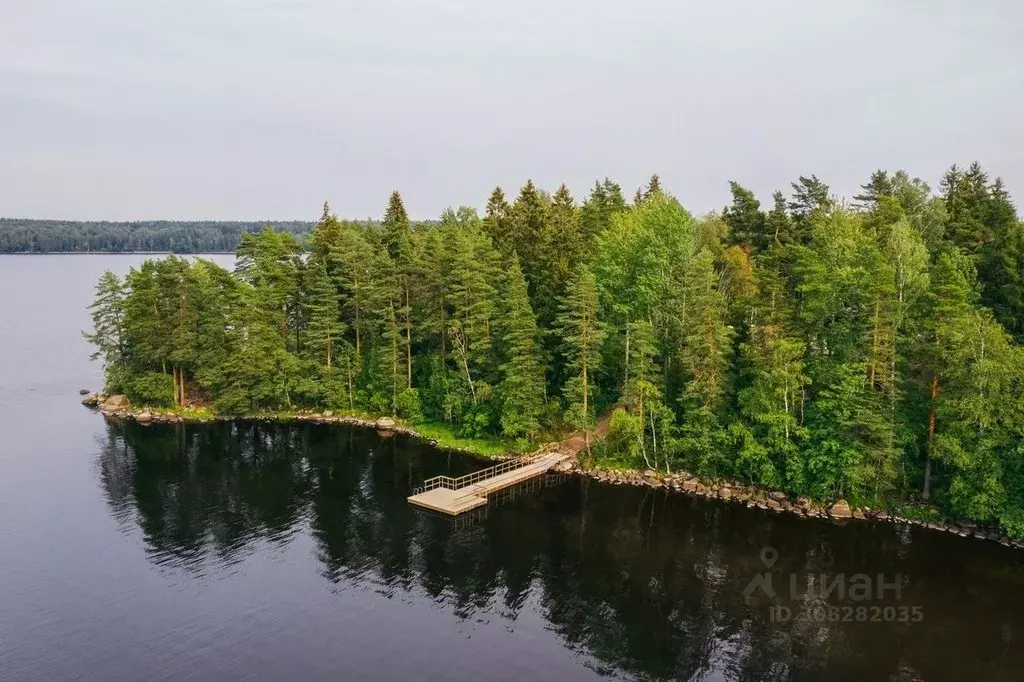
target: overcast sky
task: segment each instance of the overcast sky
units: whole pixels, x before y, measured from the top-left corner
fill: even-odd
[[[325,198],[342,217],[379,216],[392,189],[400,189],[412,217],[436,217],[446,205],[483,205],[495,183],[512,195],[527,177],[552,190],[563,180],[580,199],[597,177],[610,176],[629,194],[654,171],[686,206],[698,212],[721,207],[728,199],[728,179],[737,179],[770,201],[770,192],[802,174],[815,173],[840,194],[851,194],[875,167],[903,168],[935,184],[946,166],[978,159],[1022,201],[1024,194],[1024,3],[1015,0],[701,0],[90,0],[0,0],[0,216],[83,219],[204,218],[216,219],[315,218]]]

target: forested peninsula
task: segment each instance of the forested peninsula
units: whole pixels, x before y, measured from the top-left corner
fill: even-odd
[[[550,195],[528,181],[511,200],[496,187],[481,218],[473,208],[448,209],[436,223],[412,224],[396,191],[380,224],[340,222],[326,205],[309,238],[307,254],[294,234],[270,229],[241,235],[234,272],[206,260],[171,257],[146,262],[122,280],[108,271],[97,285],[90,339],[105,364],[108,393],[123,393],[136,405],[240,415],[302,409],[393,416],[412,424],[444,424],[466,437],[502,438],[513,448],[568,429],[592,430],[598,415],[611,415],[607,439],[593,443],[588,456],[599,464],[698,473],[827,501],[844,498],[855,504],[891,508],[910,503],[1024,538],[1024,229],[1001,182],[976,165],[949,168],[935,194],[920,178],[878,170],[849,201],[835,197],[817,176],[802,177],[762,205],[754,193],[732,181],[732,203],[720,212],[696,218],[660,186],[657,175],[628,202],[617,184],[605,178],[578,204],[564,185]]]

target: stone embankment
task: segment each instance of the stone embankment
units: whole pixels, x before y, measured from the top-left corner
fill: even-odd
[[[794,497],[778,491],[767,491],[754,486],[747,486],[736,482],[722,481],[709,482],[683,471],[667,474],[654,471],[618,470],[595,467],[582,467],[577,464],[571,469],[579,474],[609,484],[661,488],[699,498],[712,499],[759,509],[772,513],[795,515],[799,517],[825,519],[841,522],[852,520],[900,524],[997,542],[1007,547],[1024,549],[1024,542],[1012,539],[998,530],[970,524],[939,521],[925,521],[907,518],[880,509],[864,508],[851,508],[847,501],[841,499],[829,505],[820,505],[806,497]]]

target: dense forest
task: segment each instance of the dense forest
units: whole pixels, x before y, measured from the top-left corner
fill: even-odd
[[[305,221],[262,222],[224,221],[179,221],[91,222],[0,218],[0,253],[172,252],[182,254],[233,252],[239,244],[242,233],[257,231],[272,223],[276,229],[299,235],[307,235],[314,225]]]
[[[1024,280],[1024,229],[1002,184],[975,165],[947,170],[937,193],[904,172],[876,171],[852,201],[839,200],[817,176],[802,177],[764,206],[752,192],[733,181],[731,204],[719,213],[695,218],[661,187],[657,175],[627,203],[618,184],[601,180],[580,205],[563,185],[551,196],[528,181],[511,201],[496,187],[481,219],[473,209],[446,210],[437,224],[413,226],[396,191],[379,226],[340,222],[326,206],[309,239],[308,256],[293,234],[269,230],[242,235],[234,273],[207,261],[173,257],[147,262],[121,280],[108,272],[97,285],[92,340],[105,363],[109,390],[123,392],[138,405],[212,405],[223,414],[308,408],[393,414],[412,422],[444,422],[468,436],[497,435],[521,443],[562,428],[592,429],[597,415],[611,411],[610,433],[591,455],[633,466],[728,477],[825,500],[843,497],[861,504],[891,504],[910,499],[934,501],[949,515],[1002,526],[1010,534],[1024,537]]]

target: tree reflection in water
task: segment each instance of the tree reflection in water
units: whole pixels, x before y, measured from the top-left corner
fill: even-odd
[[[1024,647],[1014,646],[1013,636],[1024,636],[1024,573],[1021,557],[998,546],[886,525],[858,524],[844,527],[695,500],[657,490],[615,487],[575,478],[492,507],[477,520],[459,524],[415,510],[405,498],[424,478],[438,474],[461,475],[481,466],[477,460],[437,451],[414,440],[341,427],[240,422],[209,425],[144,427],[131,422],[108,424],[98,461],[100,477],[114,517],[131,531],[137,525],[154,563],[199,574],[243,561],[245,557],[308,533],[316,543],[319,572],[335,586],[370,585],[384,594],[429,599],[446,605],[459,618],[518,618],[524,609],[537,609],[568,647],[594,658],[602,672],[660,679],[1019,680],[1024,669]],[[769,607],[776,602],[799,612],[801,604],[790,599],[789,575],[804,583],[807,575],[904,575],[901,600],[871,603],[922,607],[921,623],[771,621]],[[759,554],[764,546],[777,548],[780,556],[771,571],[780,601],[757,594],[747,603],[742,592],[752,578],[766,570]]]

